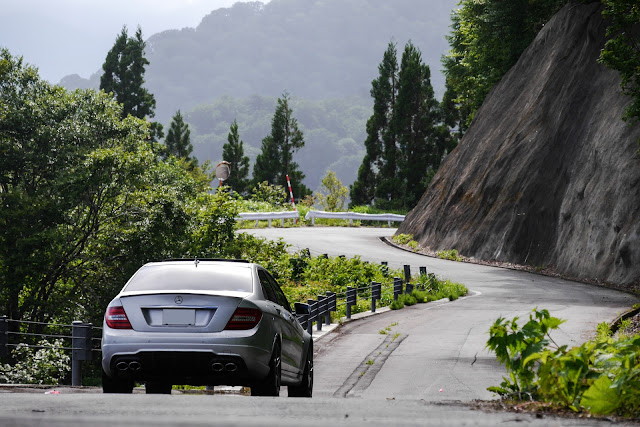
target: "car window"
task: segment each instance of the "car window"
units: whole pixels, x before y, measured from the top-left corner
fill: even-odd
[[[132,277],[125,287],[124,291],[186,290],[215,291],[253,292],[252,275],[251,269],[242,265],[210,264],[200,263],[196,265],[192,262],[185,263],[161,263],[144,266]]]
[[[264,270],[259,270],[258,275],[262,286],[263,292],[266,298],[271,301],[279,304],[278,299],[275,292],[274,292],[272,283],[271,283],[267,274]]]
[[[284,293],[275,279],[268,273],[267,274],[268,278],[272,285],[274,291],[276,295],[277,302],[282,306],[289,311],[291,311],[291,308],[289,303]]]

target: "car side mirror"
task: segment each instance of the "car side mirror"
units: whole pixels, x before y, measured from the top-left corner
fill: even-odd
[[[297,302],[295,303],[294,304],[294,310],[296,315],[309,315],[310,313],[310,307],[308,304],[304,303]]]

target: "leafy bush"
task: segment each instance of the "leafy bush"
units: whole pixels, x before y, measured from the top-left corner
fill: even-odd
[[[277,185],[271,185],[266,180],[257,184],[258,185],[252,189],[250,200],[257,202],[265,202],[271,205],[278,206],[283,206],[286,202],[287,194],[283,186]]]
[[[13,365],[8,364],[0,365],[0,383],[17,384],[61,384],[65,376],[70,370],[70,356],[62,349],[63,345],[62,340],[58,339],[51,343],[45,339],[41,341],[36,345],[43,348],[36,349],[20,343],[12,352],[11,358],[18,361]]]
[[[405,300],[404,295],[400,295],[397,300],[394,300],[389,306],[391,310],[395,310],[399,309],[404,308],[405,304]]]
[[[585,411],[599,415],[616,415],[637,418],[640,414],[640,336],[629,337],[624,334],[617,339],[611,338],[609,328],[598,324],[598,339],[570,349],[564,346],[552,350],[546,347],[550,343],[549,331],[557,328],[564,321],[550,316],[548,311],[535,309],[527,324],[520,328],[516,324],[517,317],[510,322],[500,317],[491,328],[487,347],[495,352],[499,361],[506,366],[509,378],[504,378],[500,387],[488,388],[506,398],[538,400],[578,412]]]

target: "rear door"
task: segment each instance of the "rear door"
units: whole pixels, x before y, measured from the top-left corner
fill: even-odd
[[[283,368],[294,374],[298,374],[302,368],[303,338],[303,332],[295,316],[291,311],[291,307],[286,297],[275,279],[268,273],[268,272],[263,271],[264,280],[269,288],[275,304],[281,326],[282,346],[282,360]]]

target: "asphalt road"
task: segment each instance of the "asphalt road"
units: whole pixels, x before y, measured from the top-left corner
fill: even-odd
[[[598,323],[612,321],[638,301],[634,296],[609,289],[508,269],[441,260],[393,248],[381,241],[380,236],[392,236],[396,229],[380,228],[333,228],[310,227],[244,230],[253,234],[272,239],[282,238],[296,250],[308,248],[315,254],[357,256],[371,262],[387,261],[395,269],[409,263],[414,273],[422,266],[444,278],[463,283],[472,291],[472,295],[453,302],[421,304],[344,325],[334,339],[319,342],[320,351],[315,360],[316,373],[315,396],[355,396],[367,399],[423,399],[430,402],[471,401],[475,399],[491,399],[495,397],[486,387],[499,385],[505,372],[485,346],[490,326],[501,316],[508,319],[518,316],[525,322],[534,308],[547,309],[553,316],[567,320],[551,337],[559,345],[578,345],[593,337]],[[387,336],[378,332],[391,325],[391,334],[399,333],[404,341],[385,359],[383,366],[374,366],[377,374],[364,384],[357,384],[345,394],[351,374],[360,374],[367,361],[385,347],[380,345]]]
[[[446,261],[422,256],[393,248],[381,242],[379,237],[393,235],[393,228],[313,228],[267,229],[247,230],[251,233],[273,239],[284,238],[294,249],[308,248],[315,254],[359,256],[371,262],[387,261],[391,267],[399,268],[408,263],[415,272],[421,265],[442,277],[463,283],[472,291],[471,295],[453,302],[434,302],[378,314],[365,319],[346,323],[316,342],[314,399],[258,398],[235,395],[192,396],[184,395],[106,395],[63,390],[61,394],[27,393],[0,393],[0,426],[135,425],[240,425],[259,426],[341,425],[360,426],[419,425],[482,426],[505,425],[549,426],[600,425],[603,420],[564,418],[544,415],[486,412],[472,409],[469,403],[476,399],[491,399],[495,397],[485,388],[499,383],[505,371],[485,349],[489,327],[499,316],[527,318],[533,308],[547,308],[553,315],[567,320],[552,337],[559,344],[577,345],[594,336],[597,323],[611,321],[638,301],[635,297],[613,290],[505,269]],[[379,334],[387,327],[390,333]]]

